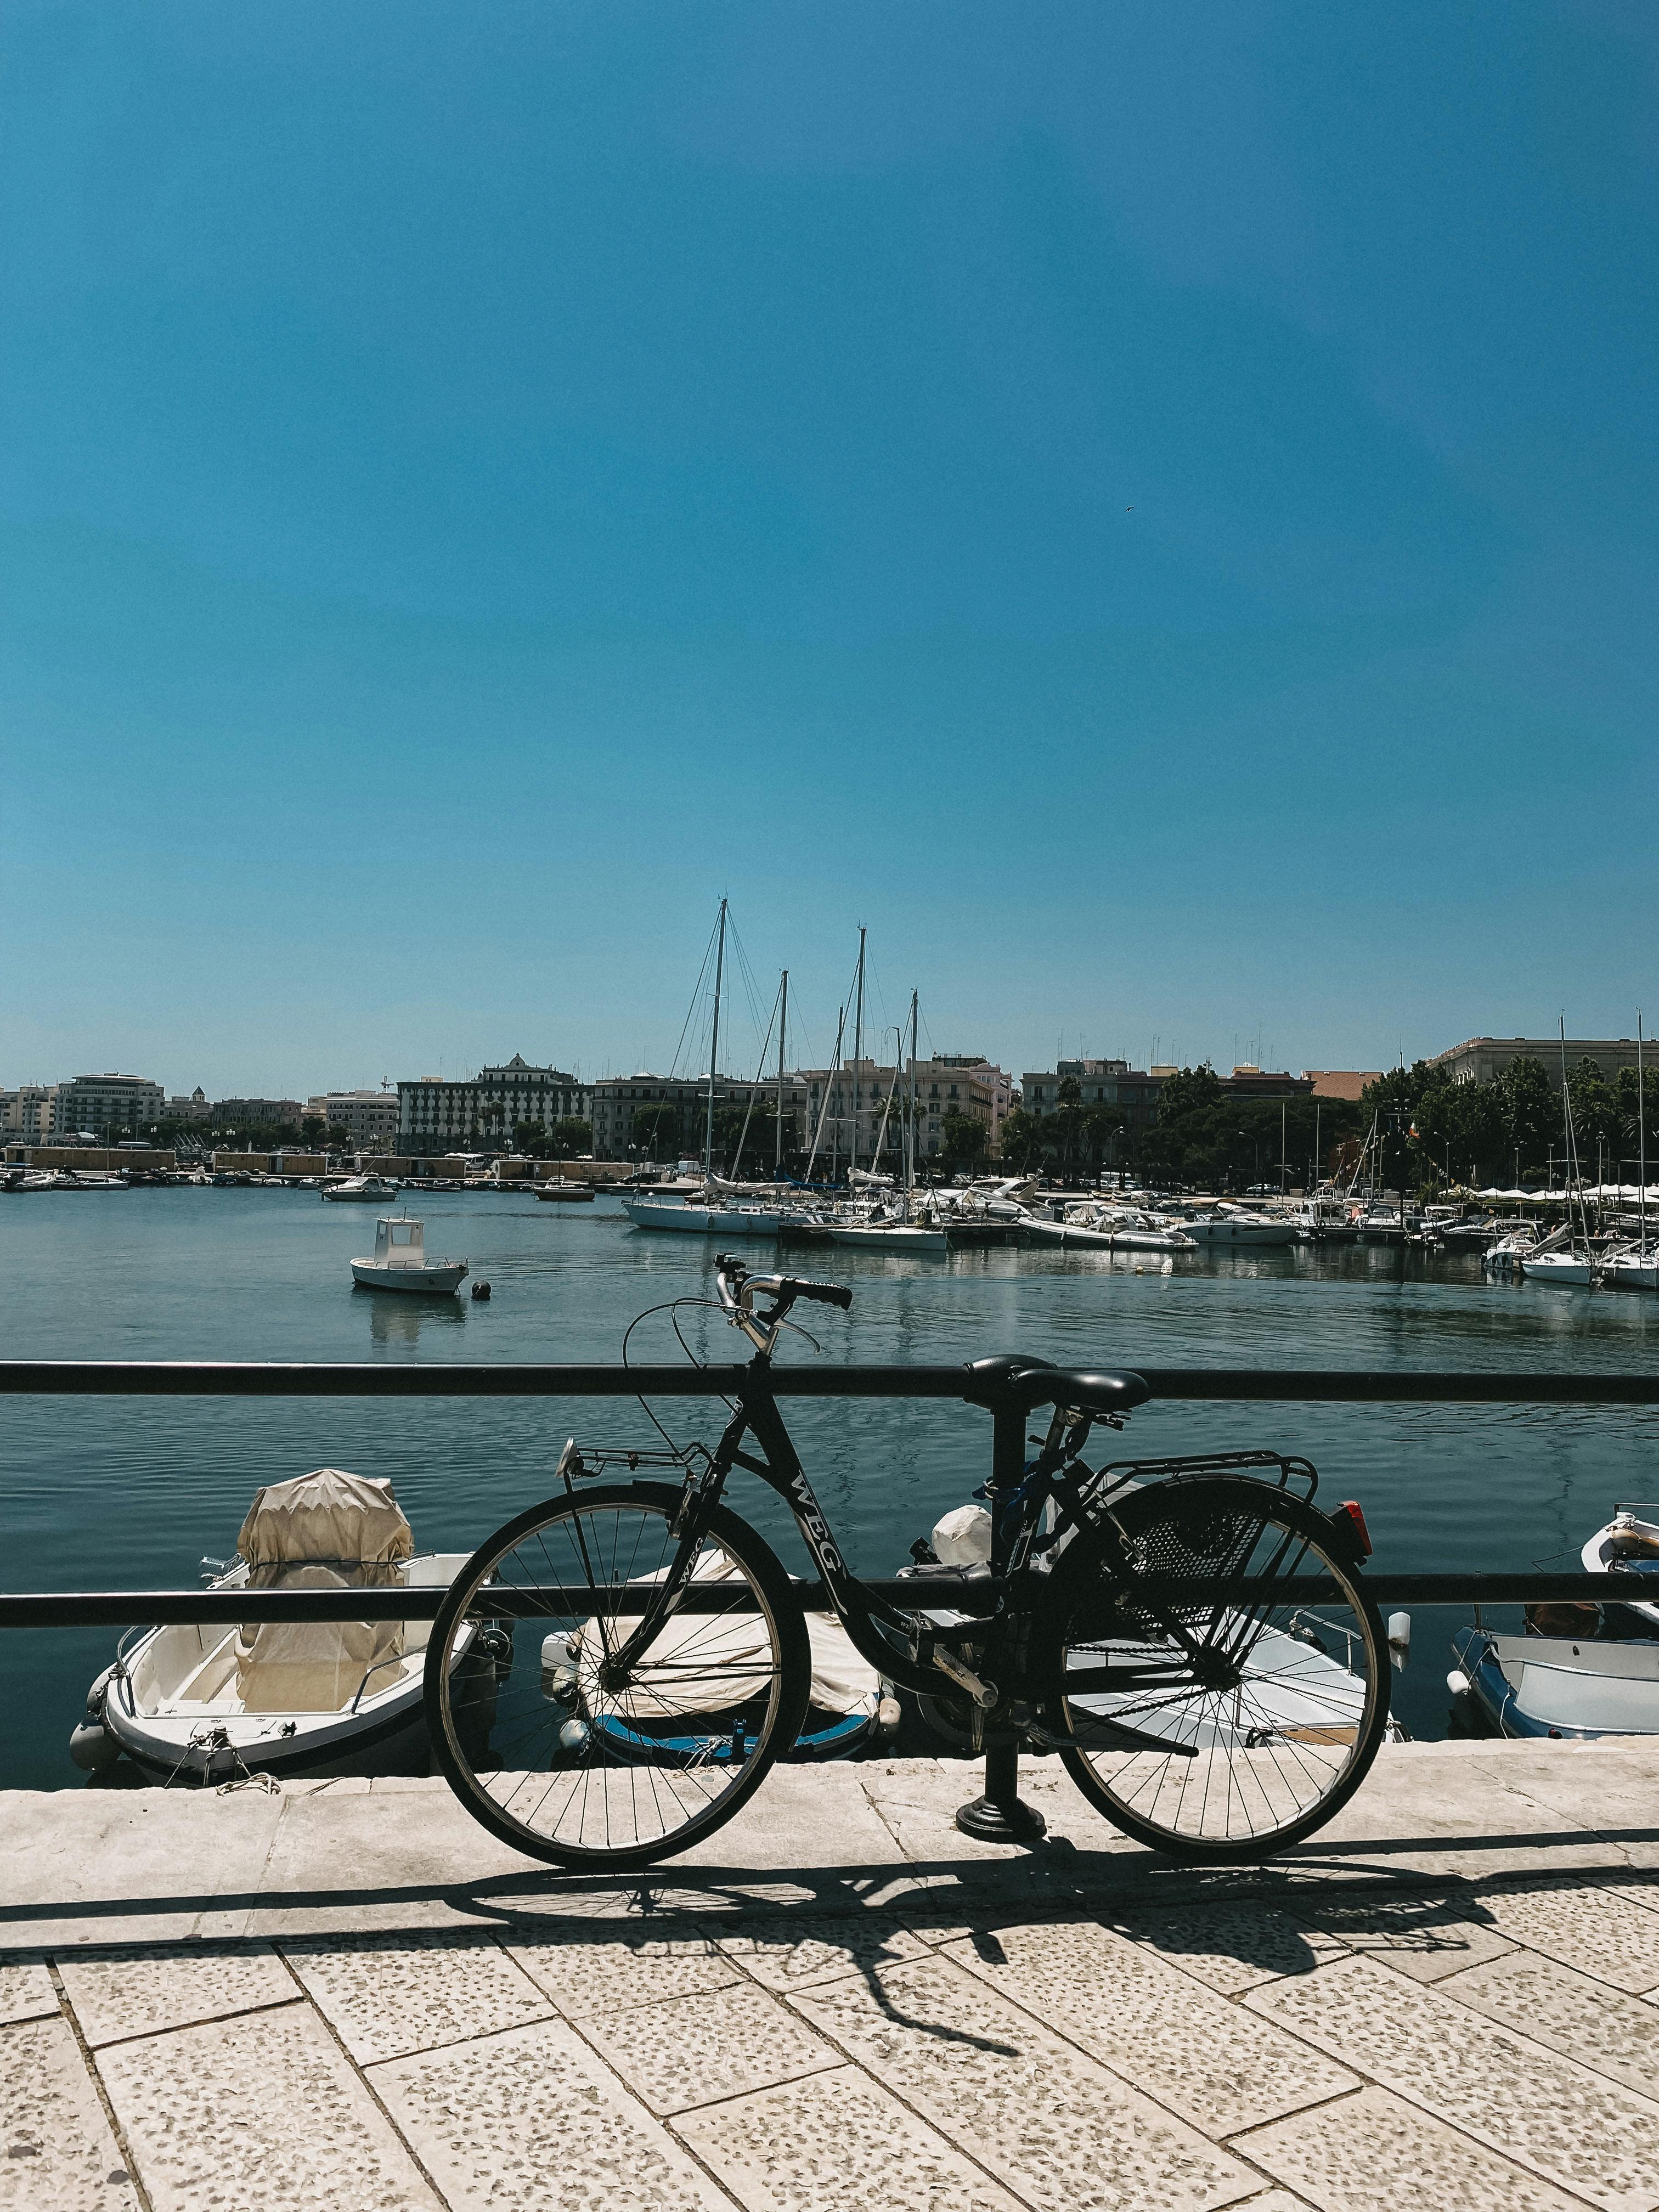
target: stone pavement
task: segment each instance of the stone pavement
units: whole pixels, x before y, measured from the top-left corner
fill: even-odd
[[[0,1796],[0,2206],[43,2212],[327,2207],[329,2212],[581,2212],[893,2208],[898,2212],[1206,2212],[1209,2210],[1556,2212],[1659,2208],[1659,1746],[1633,1744],[1389,1746],[1358,1800],[1323,1836],[1267,1869],[1195,1871],[1160,1863],[1093,1817],[1052,1760],[1027,1761],[1024,1784],[1053,1831],[1033,1853],[973,1844],[950,1821],[974,1778],[959,1763],[897,1760],[775,1771],[750,1810],[696,1854],[627,1881],[574,1878],[527,1865],[476,1828],[439,1783],[349,1781],[219,1794],[87,1790]]]

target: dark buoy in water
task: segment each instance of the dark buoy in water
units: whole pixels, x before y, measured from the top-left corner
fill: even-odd
[[[486,1279],[473,1282],[471,1288],[471,1296],[474,1301],[488,1301],[491,1296],[491,1285]]]

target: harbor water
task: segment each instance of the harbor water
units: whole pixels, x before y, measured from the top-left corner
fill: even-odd
[[[491,1363],[617,1360],[627,1324],[645,1308],[708,1295],[713,1243],[632,1229],[612,1201],[549,1206],[527,1194],[412,1194],[431,1255],[465,1259],[494,1288],[491,1300],[408,1298],[353,1287],[349,1260],[373,1247],[375,1207],[322,1205],[313,1191],[177,1189],[14,1194],[0,1200],[0,1358]],[[791,1270],[852,1283],[852,1313],[799,1308],[821,1348],[795,1337],[792,1362],[957,1361],[1008,1350],[1087,1364],[1645,1370],[1659,1352],[1659,1297],[1483,1279],[1478,1260],[1369,1247],[1182,1254],[1167,1275],[1154,1255],[998,1248],[921,1259],[802,1244],[787,1249]],[[203,1557],[228,1559],[254,1489],[325,1464],[392,1479],[421,1549],[468,1549],[510,1513],[546,1494],[563,1439],[643,1445],[656,1435],[635,1401],[230,1400],[16,1397],[0,1402],[0,1519],[7,1589],[108,1589],[193,1584]],[[1381,1567],[1403,1571],[1577,1566],[1580,1543],[1620,1503],[1659,1496],[1659,1411],[1589,1408],[1173,1405],[1145,1408],[1121,1437],[1096,1437],[1110,1459],[1264,1446],[1307,1455],[1320,1470],[1322,1498],[1363,1503]],[[790,1401],[785,1413],[829,1517],[858,1570],[890,1574],[942,1511],[963,1501],[988,1471],[989,1419],[965,1406],[857,1401]],[[0,1737],[0,1787],[79,1785],[65,1747],[91,1678],[112,1656],[116,1631],[9,1632]],[[1447,1733],[1446,1639],[1463,1612],[1418,1615],[1411,1667],[1395,1680],[1395,1710],[1414,1735]],[[629,1357],[653,1362],[697,1355],[728,1360],[744,1349],[717,1316],[692,1304],[653,1315],[634,1333]],[[776,1500],[740,1474],[727,1497],[777,1540],[796,1571],[805,1559]],[[713,1435],[718,1408],[686,1399],[653,1407],[676,1439]]]

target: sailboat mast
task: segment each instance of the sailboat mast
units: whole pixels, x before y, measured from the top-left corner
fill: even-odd
[[[720,1006],[723,984],[723,957],[728,900],[721,898],[719,920],[716,977],[707,1099],[704,1161],[705,1178],[712,1176],[712,1155],[714,1128],[715,1074],[718,1055]]]
[[[906,1170],[906,1194],[914,1189],[915,1164],[916,1126],[916,1082],[918,993],[913,988],[911,1015],[911,1033],[909,1059],[908,1111],[907,1117],[908,1140]]]
[[[861,1090],[862,1024],[864,994],[866,927],[860,926],[860,950],[857,969],[854,1071],[853,1118],[849,1158],[849,1186],[857,1165],[859,1147]]]
[[[775,1154],[775,1181],[781,1179],[784,1101],[785,1037],[787,1026],[788,970],[781,973]]]
[[[1643,1017],[1638,1010],[1638,1195],[1641,1249],[1644,1259],[1647,1256],[1645,1225],[1645,1152],[1643,1031]]]

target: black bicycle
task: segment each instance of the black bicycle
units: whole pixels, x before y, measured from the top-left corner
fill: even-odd
[[[1364,1778],[1388,1723],[1388,1662],[1380,1619],[1358,1572],[1368,1545],[1357,1507],[1322,1512],[1307,1462],[1263,1451],[1088,1466],[1082,1455],[1097,1426],[1115,1431],[1151,1392],[1143,1377],[1004,1357],[965,1366],[962,1396],[995,1415],[989,1560],[963,1574],[916,1568],[915,1603],[894,1603],[849,1571],[782,1421],[772,1383],[771,1353],[797,1301],[850,1306],[850,1289],[749,1270],[726,1255],[715,1261],[720,1308],[755,1347],[717,1446],[563,1452],[558,1494],[509,1521],[472,1554],[435,1618],[426,1662],[424,1698],[435,1756],[464,1804],[496,1836],[525,1853],[574,1868],[635,1868],[690,1848],[735,1814],[801,1735],[812,1666],[800,1591],[765,1540],[722,1501],[737,1468],[767,1482],[789,1504],[847,1637],[884,1680],[953,1711],[971,1741],[1056,1751],[1090,1804],[1144,1844],[1192,1860],[1256,1860],[1304,1838],[1331,1818]],[[1039,1406],[1052,1410],[1029,1458],[1024,1429]]]

